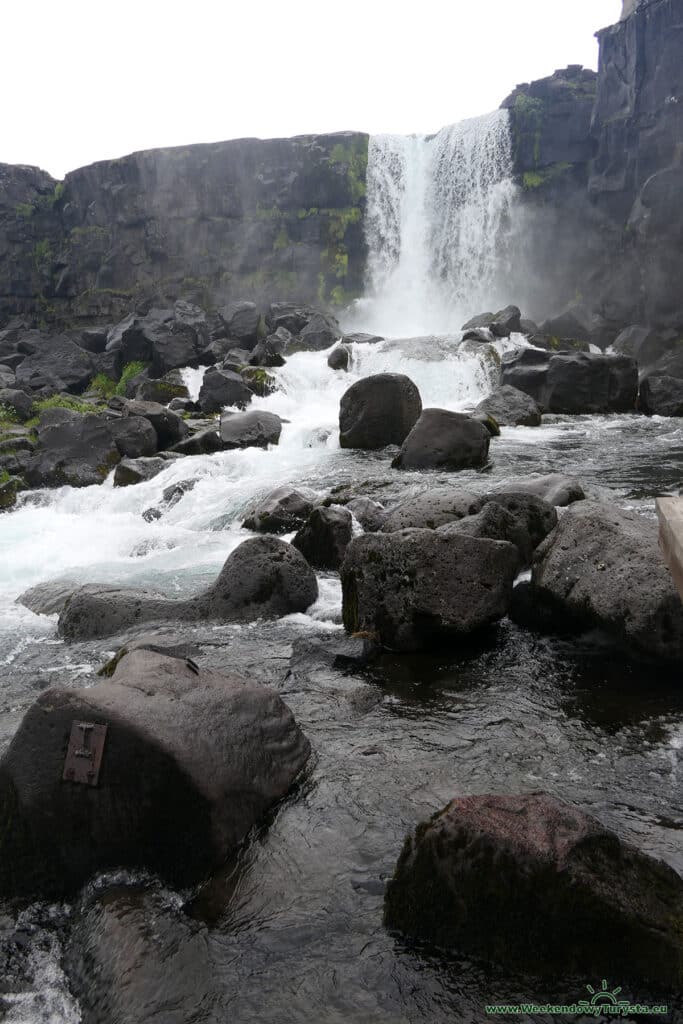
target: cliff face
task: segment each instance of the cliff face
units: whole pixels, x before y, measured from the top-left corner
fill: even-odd
[[[544,80],[519,87],[503,104],[510,109],[515,170],[521,189],[522,211],[517,228],[518,258],[511,285],[527,307],[543,314],[573,303],[611,334],[624,324],[639,321],[662,327],[683,327],[683,220],[680,212],[683,207],[683,8],[682,0],[635,0],[625,4],[621,22],[598,33],[600,52],[598,75],[573,66]]]
[[[268,141],[250,140],[149,151],[79,169],[58,184],[34,168],[0,167],[0,315],[30,312],[49,320],[111,317],[159,298],[189,297],[210,306],[235,297],[256,300],[284,297],[339,307],[361,292],[365,260],[363,221],[368,137],[360,134],[342,134]]]

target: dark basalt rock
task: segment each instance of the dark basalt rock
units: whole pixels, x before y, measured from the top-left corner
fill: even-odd
[[[348,371],[351,361],[351,350],[349,346],[345,344],[341,344],[333,349],[329,355],[327,361],[327,365],[334,370],[339,370]]]
[[[541,422],[541,410],[532,397],[508,385],[498,388],[476,406],[475,412],[492,416],[498,424],[513,426],[539,426]]]
[[[388,510],[384,524],[381,528],[382,532],[389,533],[409,528],[434,529],[467,516],[476,514],[481,508],[480,497],[470,492],[441,487],[437,487],[406,499]]]
[[[336,570],[341,566],[353,534],[353,524],[351,512],[342,507],[318,507],[313,510],[306,523],[297,533],[292,542],[293,546],[302,552],[309,564],[316,568]]]
[[[55,689],[44,692],[25,716],[0,766],[0,816],[13,824],[0,835],[0,893],[54,895],[71,892],[95,872],[120,867],[152,870],[176,885],[196,882],[226,857],[276,802],[286,794],[308,758],[310,747],[287,708],[272,690],[142,648],[121,658],[111,678],[87,690]],[[62,781],[65,750],[74,720],[108,725],[99,783],[95,788]]]
[[[275,414],[260,410],[234,414],[223,414],[220,423],[220,438],[224,449],[240,449],[250,447],[257,447],[266,448],[270,445],[278,445],[282,427],[282,420]]]
[[[109,407],[127,417],[141,417],[148,420],[156,432],[158,449],[162,450],[185,438],[189,431],[187,425],[181,416],[158,403],[149,401],[133,400],[116,396],[110,400]]]
[[[33,487],[55,487],[67,484],[76,487],[88,486],[101,483],[112,469],[120,460],[121,456],[109,423],[96,415],[82,414],[61,408],[53,408],[41,413],[37,429],[38,437],[38,446],[35,454],[27,459],[24,471],[26,482]]]
[[[244,349],[251,350],[257,342],[260,320],[260,314],[255,303],[246,301],[232,302],[218,311],[220,319],[224,326],[227,337],[238,341]]]
[[[559,473],[542,475],[531,475],[506,481],[498,485],[491,496],[492,500],[496,500],[496,492],[507,492],[517,494],[527,493],[535,495],[551,505],[563,507],[584,499],[586,496],[579,482],[574,478]]]
[[[517,549],[509,543],[458,535],[447,535],[431,530],[409,529],[394,533],[375,533],[356,538],[350,543],[341,571],[344,625],[348,633],[366,632],[376,636],[384,646],[397,651],[418,650],[440,641],[462,637],[501,618],[508,610],[519,559]]]
[[[305,524],[312,511],[317,497],[311,492],[305,492],[287,487],[280,487],[268,494],[253,507],[243,522],[241,527],[263,533],[282,534],[300,529]]]
[[[342,397],[340,404],[340,444],[342,448],[379,449],[391,444],[400,445],[409,434],[422,412],[422,405],[418,389],[408,377],[398,374],[384,373],[363,378],[351,386]]]
[[[661,376],[653,374],[644,378],[641,382],[639,404],[641,411],[651,415],[657,415],[677,417],[683,416],[683,379]]]
[[[82,588],[71,596],[61,613],[58,626],[59,634],[71,640],[108,636],[144,622],[159,621],[192,621],[211,619],[236,622],[278,617],[295,612],[303,612],[317,599],[318,591],[315,575],[299,551],[278,538],[266,536],[245,540],[228,558],[216,581],[207,591],[187,600],[171,600],[141,590],[92,586]]]
[[[115,487],[121,487],[133,485],[152,479],[169,466],[167,461],[158,457],[142,457],[140,458],[123,458],[115,469],[113,482]]]
[[[139,400],[153,402],[163,405],[167,405],[175,400],[188,401],[190,396],[187,388],[178,369],[170,371],[160,378],[144,380],[137,389],[135,397]]]
[[[94,364],[91,355],[65,336],[42,338],[34,353],[27,356],[18,366],[16,372],[16,387],[20,390],[26,390],[47,395],[62,392],[73,394],[81,394],[85,389],[94,375]]]
[[[20,390],[8,388],[0,388],[0,406],[10,410],[22,421],[31,418],[33,409],[33,401],[26,393]]]
[[[569,353],[553,354],[535,349],[526,349],[504,355],[501,367],[501,381],[504,386],[513,386],[531,396],[545,412],[560,414],[590,414],[616,412],[629,412],[635,410],[638,385],[638,373],[635,361],[628,356],[585,353]]]
[[[676,663],[683,657],[683,605],[660,554],[656,523],[634,513],[623,511],[599,502],[583,501],[572,505],[565,511],[557,526],[536,551],[532,575],[533,605],[544,606],[546,623],[564,631],[578,631],[595,628],[603,629],[619,646]]]
[[[669,866],[637,851],[584,812],[547,794],[533,793],[520,796],[474,796],[457,798],[407,838],[384,900],[386,926],[436,944],[536,975],[584,975],[628,978],[679,988],[683,980],[683,881]]]
[[[540,335],[561,340],[576,340],[586,342],[590,342],[590,333],[587,327],[571,312],[566,312],[558,316],[545,320],[539,328]]]
[[[409,470],[438,469],[454,471],[466,468],[479,468],[487,462],[491,433],[482,423],[464,414],[438,409],[425,409],[403,443],[399,455],[391,462],[394,468]]]
[[[642,325],[631,325],[623,330],[614,341],[613,347],[616,352],[629,356],[636,360],[641,373],[656,364],[660,358],[668,354],[676,345],[677,332],[661,332]]]
[[[278,327],[275,332],[257,343],[251,355],[250,362],[253,366],[273,368],[285,365],[285,355],[292,343],[292,335],[285,327]]]
[[[122,458],[135,459],[156,455],[157,450],[157,433],[149,420],[141,416],[128,415],[117,419],[108,420],[107,423]]]
[[[216,367],[211,367],[205,372],[198,400],[201,409],[206,413],[220,412],[226,406],[236,407],[244,409],[252,400],[253,393],[239,374],[231,371],[220,370]]]
[[[437,528],[438,532],[448,536],[458,534],[510,542],[518,549],[521,566],[528,566],[531,562],[533,551],[557,525],[557,515],[553,506],[532,495],[501,493],[485,496],[474,506],[478,510],[473,514]]]

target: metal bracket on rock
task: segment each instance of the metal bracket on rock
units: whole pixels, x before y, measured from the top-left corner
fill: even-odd
[[[99,777],[108,725],[77,721],[73,721],[69,741],[63,772],[63,780],[94,787],[98,785]]]

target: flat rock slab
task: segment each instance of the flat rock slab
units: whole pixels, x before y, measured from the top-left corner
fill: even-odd
[[[122,657],[109,680],[86,690],[45,690],[25,716],[0,766],[0,893],[60,893],[81,886],[93,872],[116,868],[148,868],[177,885],[194,883],[218,864],[245,836],[251,827],[287,792],[309,756],[309,746],[289,710],[272,690],[148,649],[137,649]],[[74,721],[107,726],[99,778],[95,786],[64,780],[65,756]]]
[[[579,809],[542,792],[519,796],[475,796],[456,799],[407,839],[386,893],[385,916],[387,926],[440,945],[539,975],[583,973],[597,977],[618,977],[621,981],[642,980],[679,988],[683,980],[683,881],[670,867],[637,851]]]
[[[683,601],[683,498],[660,498],[655,502],[660,525],[659,540],[664,559],[669,569],[680,596]]]

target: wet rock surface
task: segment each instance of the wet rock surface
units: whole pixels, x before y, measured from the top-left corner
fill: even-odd
[[[438,409],[425,409],[404,441],[397,457],[391,462],[394,468],[409,470],[439,469],[452,471],[483,466],[487,461],[491,434],[482,423],[464,414]]]
[[[384,373],[363,378],[351,386],[343,396],[340,405],[339,425],[340,429],[340,444],[342,448],[379,449],[391,444],[401,445],[416,423],[422,411],[422,405],[418,389],[412,381],[404,375]]]
[[[683,974],[683,880],[669,867],[621,843],[616,835],[579,809],[540,792],[521,796],[484,796],[457,798],[407,839],[386,895],[386,923],[392,927],[432,942],[535,973],[551,974],[581,972],[610,976],[622,971],[631,977],[669,986],[678,985]]]

